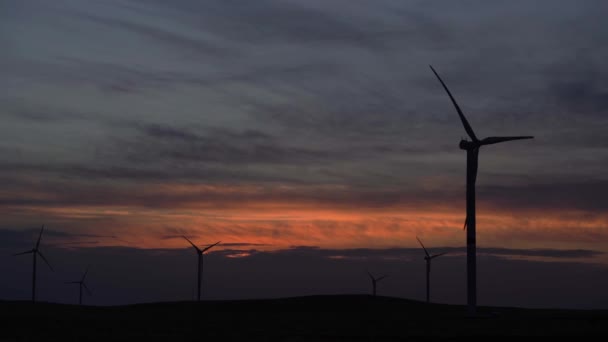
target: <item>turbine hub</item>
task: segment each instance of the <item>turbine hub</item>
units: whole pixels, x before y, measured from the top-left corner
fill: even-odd
[[[479,145],[474,142],[463,139],[462,139],[459,144],[460,149],[465,150],[469,150],[479,147],[477,146]]]

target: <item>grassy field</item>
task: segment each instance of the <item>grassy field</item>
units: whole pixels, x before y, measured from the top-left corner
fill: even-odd
[[[156,303],[109,307],[96,307],[41,303],[34,305],[28,302],[0,302],[0,341],[82,341],[135,340],[156,341],[173,340],[242,341],[383,341],[439,339],[470,335],[482,336],[549,335],[555,336],[580,335],[608,335],[608,311],[548,310],[480,307],[481,316],[475,318],[467,317],[465,307],[424,303],[397,298],[356,295],[318,296],[263,300],[220,301]]]

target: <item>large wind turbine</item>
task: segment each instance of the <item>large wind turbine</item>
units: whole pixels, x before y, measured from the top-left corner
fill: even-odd
[[[475,209],[475,187],[478,165],[478,155],[480,147],[484,146],[508,141],[524,139],[532,139],[532,136],[491,137],[488,137],[481,140],[478,139],[459,106],[446,85],[431,65],[431,69],[440,82],[450,98],[471,141],[462,139],[459,145],[460,149],[467,151],[466,204],[466,217],[464,227],[467,231],[467,298],[469,314],[474,315],[476,312],[476,218]]]
[[[367,272],[372,282],[372,293],[375,298],[376,294],[377,283],[387,277],[389,275],[385,275],[378,278],[376,278],[369,272]]]
[[[220,241],[217,242],[202,249],[198,248],[194,243],[190,241],[187,237],[183,236],[194,248],[195,249],[198,256],[198,260],[197,271],[198,272],[197,279],[197,301],[200,301],[201,297],[201,281],[203,265],[203,253],[204,253],[220,243]]]
[[[42,225],[39,235],[38,239],[34,248],[30,250],[20,253],[14,254],[14,256],[22,255],[32,253],[33,255],[33,264],[32,287],[32,302],[35,303],[36,301],[36,268],[37,254],[41,257],[51,270],[53,271],[52,267],[48,261],[40,251],[39,248],[43,231],[44,229],[44,225]]]
[[[87,286],[84,281],[86,276],[88,272],[88,266],[87,268],[81,279],[78,281],[66,282],[66,284],[79,284],[79,305],[82,305],[82,294],[83,286],[89,296],[92,296],[92,294],[88,287]]]
[[[426,302],[430,304],[430,280],[431,264],[431,260],[447,253],[448,252],[445,252],[433,255],[430,255],[421,241],[418,237],[416,237],[418,241],[422,247],[425,253],[425,257],[424,258],[426,261]]]

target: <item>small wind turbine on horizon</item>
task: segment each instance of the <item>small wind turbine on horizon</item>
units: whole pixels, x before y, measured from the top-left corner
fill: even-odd
[[[194,243],[187,238],[188,237],[183,236],[183,238],[187,240],[194,248],[195,249],[198,256],[197,273],[197,301],[200,301],[201,297],[201,283],[203,267],[203,255],[204,253],[220,243],[220,241],[217,242],[202,249],[198,248]]]
[[[84,281],[85,281],[86,276],[88,273],[89,268],[87,266],[87,268],[81,279],[78,281],[66,282],[66,284],[79,284],[79,305],[82,305],[82,293],[83,288],[84,288],[88,295],[92,297],[92,293],[87,286]]]
[[[477,138],[472,128],[446,85],[432,66],[429,66],[440,82],[450,98],[471,141],[462,139],[459,145],[460,149],[467,151],[466,203],[466,217],[464,227],[467,231],[467,297],[468,311],[470,315],[475,315],[477,302],[476,275],[476,222],[475,199],[475,187],[478,165],[478,156],[480,147],[487,145],[516,140],[527,139],[532,139],[534,136],[487,137],[481,140]]]
[[[374,297],[376,296],[377,292],[377,283],[389,276],[388,275],[384,275],[380,277],[377,278],[373,276],[370,272],[367,272],[369,276],[372,283],[372,293]]]
[[[13,254],[13,256],[28,254],[33,253],[33,262],[32,285],[32,303],[36,303],[36,274],[37,256],[38,254],[53,272],[53,269],[48,261],[40,251],[39,249],[42,235],[44,229],[44,225],[42,225],[39,236],[34,248],[30,250],[21,253]]]
[[[426,302],[430,304],[430,280],[431,264],[431,260],[440,256],[447,254],[447,252],[445,252],[433,255],[430,255],[421,241],[417,236],[416,238],[422,247],[425,253],[425,255],[424,259],[426,260]]]

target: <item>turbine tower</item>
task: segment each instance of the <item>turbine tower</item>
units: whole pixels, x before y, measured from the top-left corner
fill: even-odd
[[[450,98],[471,141],[462,139],[459,145],[460,149],[467,151],[466,201],[466,217],[464,227],[467,231],[466,239],[467,247],[467,293],[468,313],[475,316],[477,302],[476,293],[476,224],[475,201],[475,187],[478,165],[478,156],[480,147],[493,144],[515,140],[528,139],[532,139],[533,136],[488,137],[481,140],[478,139],[459,106],[446,85],[432,66],[429,66],[440,82]]]
[[[81,279],[78,281],[66,282],[66,284],[79,284],[79,305],[82,305],[82,293],[83,288],[84,288],[88,295],[91,296],[93,295],[87,286],[84,281],[89,269],[88,266],[87,268]]]
[[[369,276],[372,283],[372,293],[375,298],[376,294],[377,284],[379,282],[388,276],[389,275],[385,275],[378,278],[376,278],[369,272],[367,272]]]
[[[183,236],[194,248],[195,249],[198,256],[197,273],[197,301],[200,301],[201,297],[201,284],[203,265],[203,253],[204,253],[220,243],[220,241],[217,242],[202,249],[198,248],[194,243],[190,241],[187,237]]]
[[[425,253],[425,257],[424,258],[426,261],[426,302],[430,304],[430,280],[431,264],[431,260],[438,257],[446,254],[448,252],[445,252],[433,255],[430,255],[421,241],[418,237],[416,237],[418,241],[422,247]]]
[[[14,254],[13,256],[28,254],[33,253],[33,262],[32,285],[32,303],[36,303],[36,267],[38,254],[53,272],[53,269],[48,261],[40,251],[39,248],[44,228],[44,225],[42,225],[39,236],[34,248],[30,250],[20,253]]]

